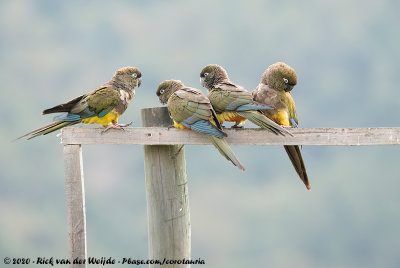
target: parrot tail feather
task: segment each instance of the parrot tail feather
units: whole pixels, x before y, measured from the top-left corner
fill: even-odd
[[[53,113],[66,112],[70,112],[70,111],[74,106],[76,104],[86,95],[82,95],[67,102],[63,104],[58,105],[48,109],[45,109],[42,113],[43,115]]]
[[[78,121],[66,122],[60,121],[54,122],[50,124],[40,128],[32,131],[28,133],[13,140],[13,142],[20,139],[28,136],[31,135],[27,140],[29,140],[38,136],[45,135],[49,133],[53,132],[66,126],[73,125],[81,122],[80,121],[79,119]]]
[[[236,166],[243,171],[245,171],[245,169],[239,161],[232,150],[231,149],[227,142],[224,139],[215,137],[215,136],[208,135],[207,137],[208,137],[213,144],[226,159],[230,161]]]
[[[281,135],[284,136],[287,134],[291,136],[294,136],[289,131],[282,127],[281,126],[262,114],[257,111],[248,111],[246,112],[237,112],[241,115],[253,123],[259,126],[272,132],[277,135]]]
[[[311,188],[308,177],[303,159],[298,145],[291,145],[289,146],[284,146],[285,149],[297,173],[309,191]]]

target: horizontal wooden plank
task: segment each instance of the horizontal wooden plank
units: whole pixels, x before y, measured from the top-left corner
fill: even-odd
[[[305,128],[289,129],[294,136],[278,136],[260,128],[234,129],[224,129],[228,136],[227,140],[230,144],[237,145],[342,145],[344,146],[349,145],[353,146],[360,145],[400,145],[400,128]],[[130,144],[153,145],[169,145],[186,144],[199,145],[210,144],[209,140],[203,135],[190,130],[185,130],[161,127],[133,128],[125,128],[125,130],[120,130],[112,129],[105,134],[101,134],[102,128],[82,127],[67,127],[62,130],[62,144]]]

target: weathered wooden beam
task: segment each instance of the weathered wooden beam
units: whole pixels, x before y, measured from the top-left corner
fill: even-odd
[[[183,145],[144,145],[144,155],[146,187],[148,222],[149,259],[165,260],[175,260],[190,259],[191,245],[191,234],[189,204],[185,157]],[[164,108],[142,109],[142,121],[144,126],[167,126],[172,123]],[[190,267],[190,265],[176,264],[165,264],[165,267]],[[150,264],[150,267],[159,267],[159,264]]]
[[[69,230],[70,254],[71,267],[76,268],[84,268],[87,264],[83,262],[87,259],[86,228],[85,197],[82,158],[82,152],[81,145],[64,145],[64,167],[66,186],[66,194]],[[72,262],[77,259],[81,260],[82,264],[77,263],[75,264]]]
[[[289,129],[294,136],[278,136],[260,128],[242,129],[224,129],[228,136],[227,140],[229,144],[236,145],[344,145],[400,145],[400,127],[393,127],[391,128],[305,128]],[[105,134],[101,134],[102,128],[78,127],[69,127],[63,129],[62,138],[62,144],[131,144],[154,145],[173,145],[186,144],[199,145],[210,144],[210,141],[203,135],[189,130],[185,130],[163,127],[141,127],[127,128],[123,131],[117,130],[111,130]]]

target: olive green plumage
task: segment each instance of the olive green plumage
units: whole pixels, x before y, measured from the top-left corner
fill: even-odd
[[[267,105],[271,105],[274,109],[269,109],[263,110],[264,114],[277,123],[289,127],[297,127],[298,121],[295,104],[290,92],[297,83],[297,75],[294,69],[282,62],[278,62],[268,67],[263,74],[259,84],[256,89],[252,92],[254,100]],[[311,189],[306,169],[299,146],[295,145],[296,146],[284,146],[285,149],[298,175],[309,190]]]
[[[131,100],[135,94],[134,89],[141,85],[141,77],[142,75],[138,68],[134,67],[125,67],[117,70],[111,80],[100,87],[86,94],[65,103],[43,111],[43,114],[47,114],[61,112],[66,112],[74,114],[78,114],[86,111],[86,109],[97,114],[107,110],[111,107],[115,107],[116,111],[121,114],[126,110]]]
[[[200,74],[201,84],[209,91],[208,96],[213,107],[218,114],[220,122],[226,121],[235,122],[234,128],[247,119],[257,125],[274,133],[283,135],[287,134],[291,135],[290,133],[279,125],[263,115],[259,110],[262,109],[270,109],[271,107],[254,101],[251,93],[242,87],[231,82],[225,69],[219,65],[211,64],[203,68]]]
[[[224,69],[220,66],[216,64],[210,64],[203,68],[200,74],[201,81],[201,85],[207,89],[210,90],[216,85],[224,82],[229,81],[228,75],[225,69]]]
[[[234,84],[229,80],[227,72],[221,66],[214,64],[205,66],[200,73],[201,82],[202,86],[209,91],[208,97],[210,100],[216,112],[219,113],[226,111],[227,107],[233,104],[237,107],[247,104],[251,103],[255,103],[252,98],[251,93],[241,87]]]
[[[209,91],[208,96],[214,108],[217,113],[221,113],[225,111],[229,106],[233,104],[238,107],[247,104],[251,103],[255,103],[252,98],[251,93],[246,90],[242,88],[237,86],[230,82],[220,83],[213,86]]]
[[[92,124],[97,123],[105,127],[104,132],[111,128],[120,128],[131,124],[118,124],[118,117],[124,113],[135,93],[134,89],[141,85],[141,72],[135,67],[125,67],[117,70],[111,80],[100,87],[86,94],[82,95],[67,102],[45,110],[44,109],[43,114],[60,113],[66,113],[55,117],[54,122],[48,125],[30,132],[16,139],[19,139],[31,135],[28,139],[47,134],[53,132],[66,126],[81,123]]]
[[[260,83],[267,85],[274,90],[290,92],[297,83],[297,75],[294,69],[288,65],[282,62],[278,62],[271,65],[265,71],[262,76]]]
[[[245,170],[227,143],[223,138],[227,136],[219,123],[215,112],[207,96],[197,89],[184,86],[182,82],[178,80],[167,80],[162,82],[157,89],[156,94],[159,98],[162,104],[166,104],[171,117],[174,121],[174,125],[176,128],[189,129],[205,134],[224,157],[240,169],[244,171]]]

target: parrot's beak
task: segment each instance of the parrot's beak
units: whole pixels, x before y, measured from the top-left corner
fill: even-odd
[[[200,83],[204,88],[205,86],[205,80],[204,82],[205,78],[204,77],[200,77]]]
[[[141,83],[141,78],[138,78],[138,87],[140,87]]]
[[[292,85],[288,85],[286,89],[285,88],[285,92],[290,92],[293,88],[294,86]]]

